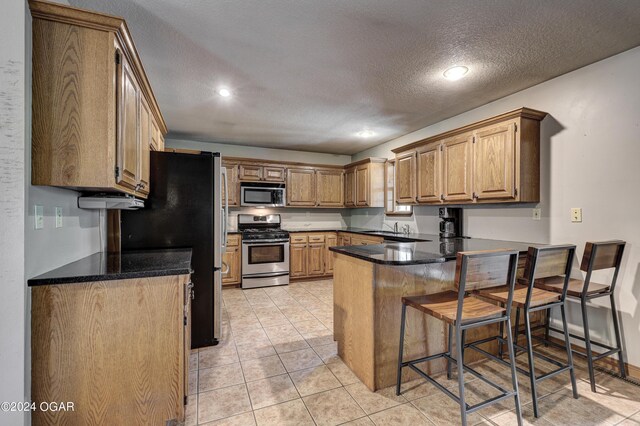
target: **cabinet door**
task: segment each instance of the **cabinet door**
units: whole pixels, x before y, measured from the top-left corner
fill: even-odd
[[[224,203],[226,198],[229,206],[238,206],[239,204],[238,198],[239,193],[238,170],[238,164],[223,163],[223,167],[227,168],[227,185],[229,193],[227,195],[223,186],[222,191],[222,202]]]
[[[287,172],[287,185],[286,189],[287,193],[287,204],[291,206],[316,206],[316,187],[315,182],[316,178],[314,169],[300,169],[290,168]]]
[[[258,181],[262,180],[263,174],[263,167],[254,165],[239,165],[239,179],[242,181]]]
[[[356,181],[355,176],[355,167],[345,170],[344,177],[344,189],[345,207],[355,207],[356,203],[355,196],[355,185]]]
[[[356,183],[356,206],[360,206],[364,207],[369,206],[370,202],[370,182],[369,169],[368,165],[361,165],[357,166],[355,179]]]
[[[150,153],[152,140],[151,113],[148,105],[144,96],[140,96],[140,118],[139,122],[140,126],[140,152],[139,165],[140,169],[139,176],[139,188],[138,192],[148,195],[149,193],[150,167]]]
[[[307,276],[307,253],[308,249],[307,244],[290,244],[290,275],[292,278],[299,277],[303,277]]]
[[[134,75],[125,56],[119,52],[119,59],[117,67],[117,104],[118,112],[117,166],[116,183],[134,190],[139,181],[139,167],[140,147],[138,129],[140,91]]]
[[[160,131],[154,118],[151,115],[151,144],[150,149],[153,151],[160,151],[159,145],[159,139]]]
[[[324,261],[325,243],[309,243],[308,248],[308,261],[307,276],[319,276],[324,275]]]
[[[343,174],[342,170],[317,170],[316,174],[317,192],[317,205],[324,207],[341,207],[345,204],[343,198],[344,192]]]
[[[443,180],[443,195],[444,201],[469,201],[473,200],[472,187],[472,151],[473,137],[470,132],[444,140],[442,144]]]
[[[515,199],[515,136],[516,128],[514,122],[506,124],[480,129],[475,133],[474,152],[474,194],[477,199]]]
[[[241,283],[241,254],[240,247],[236,246],[228,246],[224,252],[222,261],[227,265],[228,269],[227,273],[222,275],[222,283],[225,285],[232,285]]]
[[[395,192],[396,194],[395,199],[398,204],[408,204],[415,203],[416,199],[416,155],[413,151],[396,156],[395,168]]]
[[[324,273],[327,275],[333,274],[333,253],[328,249],[338,245],[338,239],[336,234],[326,234],[325,242],[324,265]]]
[[[280,182],[285,182],[285,169],[282,167],[277,167],[265,166],[263,169],[263,180],[267,181]]]
[[[440,182],[441,178],[440,157],[441,144],[437,142],[427,145],[417,150],[417,201],[423,203],[437,203],[441,202],[442,192]]]

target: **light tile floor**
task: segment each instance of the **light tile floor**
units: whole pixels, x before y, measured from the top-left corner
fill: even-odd
[[[224,289],[223,340],[216,346],[192,351],[190,362],[190,395],[187,410],[187,425],[340,425],[454,425],[460,423],[459,408],[454,402],[431,384],[418,380],[404,384],[401,397],[395,396],[393,387],[371,393],[336,355],[336,345],[332,337],[332,280],[323,280],[273,288],[245,290]],[[598,394],[590,391],[584,360],[577,358],[576,363],[580,399],[572,399],[568,375],[562,374],[539,384],[541,418],[533,419],[530,391],[527,376],[519,375],[525,423],[544,425],[640,425],[640,388],[603,374],[597,376]],[[484,409],[469,416],[469,424],[498,425],[517,425],[512,399]],[[468,402],[475,403],[494,395],[491,388],[470,376],[466,385]],[[476,365],[476,369],[507,386],[511,383],[508,370],[496,363],[487,361]],[[442,379],[456,393],[458,381]],[[517,360],[524,365],[527,357],[520,355]],[[545,366],[538,363],[542,372]]]

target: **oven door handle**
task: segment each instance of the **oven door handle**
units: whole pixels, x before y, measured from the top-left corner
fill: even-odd
[[[243,275],[243,279],[259,278],[270,277],[278,277],[282,276],[289,275],[289,271],[284,271],[286,272],[279,272],[275,273],[271,272],[263,273],[259,273],[247,275]]]
[[[268,239],[270,240],[265,240],[247,241],[243,241],[243,244],[250,245],[260,245],[264,244],[283,243],[289,243],[289,240],[275,239]]]

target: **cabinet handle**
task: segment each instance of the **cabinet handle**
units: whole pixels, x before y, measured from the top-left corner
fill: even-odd
[[[441,194],[440,199],[441,201],[445,201],[445,198],[443,194]]]
[[[478,199],[478,194],[477,196],[476,192],[473,192],[473,196],[472,194],[473,199]]]

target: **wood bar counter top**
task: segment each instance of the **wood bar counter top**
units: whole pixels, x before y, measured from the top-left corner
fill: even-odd
[[[454,289],[455,263],[456,254],[460,251],[503,249],[519,250],[518,277],[522,277],[527,250],[530,244],[505,241],[465,238],[445,241],[434,235],[432,241],[412,243],[388,243],[364,246],[332,247],[334,259],[334,337],[338,344],[338,355],[355,374],[373,391],[395,384],[398,352],[401,308],[401,297],[406,296],[435,293]],[[408,310],[404,351],[405,359],[414,359],[446,350],[447,329],[444,323],[424,315],[415,310]],[[497,334],[497,326],[468,331],[468,341]],[[444,360],[438,360],[425,367],[430,374],[445,370]],[[413,380],[419,376],[405,368],[402,381]],[[469,362],[480,358],[476,351],[466,351],[465,357]],[[497,352],[497,344],[491,343],[485,346],[492,352]]]

